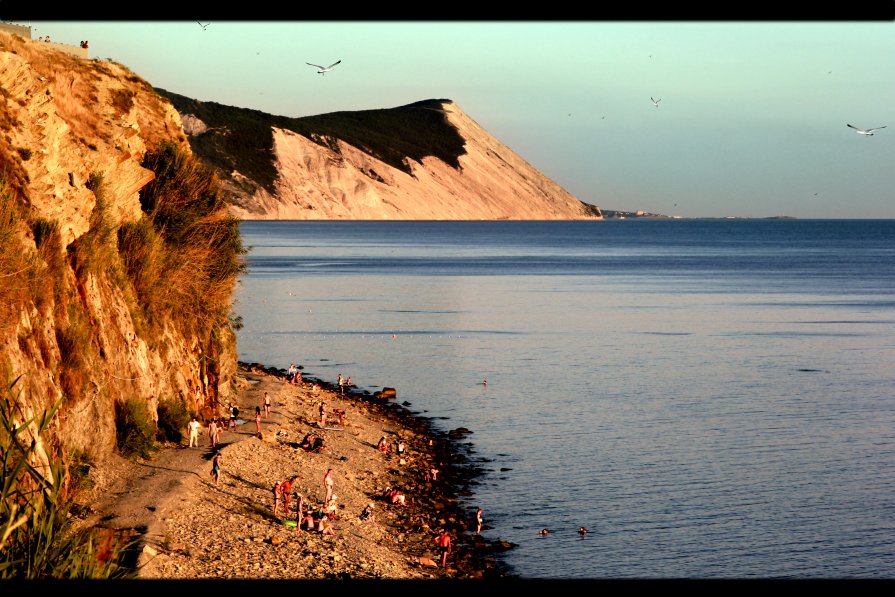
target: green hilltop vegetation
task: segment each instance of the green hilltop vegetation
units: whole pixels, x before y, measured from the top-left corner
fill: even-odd
[[[193,114],[209,128],[223,133],[198,135],[189,139],[193,150],[217,167],[226,171],[237,170],[273,194],[275,181],[278,175],[274,162],[272,126],[297,133],[322,146],[338,152],[337,138],[406,173],[411,172],[407,159],[419,162],[428,155],[438,158],[456,169],[460,169],[459,156],[465,154],[464,139],[447,120],[441,103],[451,100],[425,100],[394,108],[356,111],[344,111],[297,118],[273,115],[252,109],[235,107],[193,99],[155,87],[158,94],[170,100],[180,114]]]

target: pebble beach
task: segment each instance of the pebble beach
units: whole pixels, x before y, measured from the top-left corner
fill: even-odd
[[[287,383],[284,370],[240,362],[239,425],[221,434],[219,446],[212,448],[204,422],[198,447],[176,446],[166,448],[168,463],[153,468],[183,470],[166,495],[147,507],[152,513],[142,538],[138,561],[138,579],[393,579],[498,578],[509,576],[493,555],[512,546],[501,540],[490,541],[475,532],[475,506],[463,505],[457,497],[466,492],[466,483],[476,475],[451,443],[468,429],[439,433],[398,403],[393,394],[373,395],[307,378],[297,385]],[[336,515],[331,536],[297,527],[294,498],[290,503],[290,514],[273,516],[273,487],[276,482],[295,477],[294,490],[312,510],[323,506],[323,476],[333,468]],[[452,535],[453,547],[444,568],[434,538],[446,529]],[[263,407],[265,391],[271,396],[271,416],[262,418],[261,433],[256,431],[255,406]],[[299,446],[307,434],[324,439],[324,449],[312,452]],[[211,459],[218,450],[222,457],[222,476],[217,486],[211,474]],[[391,486],[405,495],[406,505],[391,504],[382,494]],[[111,511],[104,519],[132,525],[114,517],[114,502],[96,504],[96,512]],[[326,403],[329,421],[320,428],[320,403]],[[382,436],[393,446],[386,454],[375,448]],[[360,515],[372,504],[373,520]],[[399,440],[406,448],[401,455],[394,450]],[[152,461],[164,462],[165,453]]]

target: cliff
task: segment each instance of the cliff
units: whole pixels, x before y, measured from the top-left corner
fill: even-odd
[[[0,362],[5,402],[19,422],[62,401],[52,428],[52,445],[38,452],[59,449],[87,463],[101,460],[122,446],[122,427],[136,408],[158,422],[160,409],[195,409],[192,389],[200,385],[208,399],[203,407],[211,409],[232,395],[236,366],[235,338],[229,322],[230,297],[239,267],[234,256],[242,250],[223,202],[217,199],[212,181],[193,161],[178,112],[141,78],[115,62],[85,59],[15,35],[0,32],[0,239]],[[227,242],[226,258],[215,264]]]
[[[234,215],[242,219],[476,220],[481,219],[545,220],[566,219],[602,219],[599,207],[578,200],[487,132],[450,100],[426,100],[390,109],[341,112],[301,118],[289,118],[187,98],[161,89],[156,90],[170,99],[180,113],[194,153],[217,168]]]

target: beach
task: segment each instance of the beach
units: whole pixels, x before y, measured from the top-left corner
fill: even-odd
[[[475,534],[475,508],[470,513],[457,499],[474,473],[451,446],[452,438],[463,436],[463,429],[440,435],[390,398],[347,390],[343,396],[336,385],[309,378],[297,386],[286,382],[283,369],[240,363],[239,415],[237,428],[222,432],[219,446],[212,449],[204,422],[197,446],[167,446],[149,462],[123,462],[104,492],[106,499],[97,499],[92,508],[100,526],[118,530],[133,528],[142,532],[135,560],[139,579],[399,579],[492,578],[508,576],[492,555],[511,546],[504,541],[489,541]],[[333,536],[294,527],[296,500],[290,500],[290,516],[273,516],[273,485],[296,476],[295,492],[316,509],[324,498],[323,477],[332,468],[337,509]],[[445,529],[452,533],[453,547],[444,568],[434,538]],[[260,437],[256,432],[255,406],[263,408],[265,391],[271,396],[271,416],[262,418]],[[299,444],[309,434],[323,438],[325,447],[320,452],[303,449]],[[405,495],[406,505],[390,504],[381,494],[391,486]],[[222,455],[221,481],[215,486],[211,461],[216,450]],[[319,426],[320,402],[326,402],[329,419],[324,429]],[[393,445],[387,454],[375,448],[383,436]],[[362,511],[372,503],[374,520],[360,518]],[[399,456],[394,449],[400,439],[406,450]],[[336,408],[344,411],[341,423]]]

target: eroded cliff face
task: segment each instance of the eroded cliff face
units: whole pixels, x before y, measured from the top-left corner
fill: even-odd
[[[442,101],[441,106],[448,121],[465,140],[465,153],[459,157],[460,169],[455,168],[435,157],[423,158],[422,163],[408,159],[410,174],[391,166],[340,139],[329,139],[328,147],[286,129],[274,128],[274,150],[278,175],[275,193],[270,193],[246,180],[237,170],[222,174],[232,199],[231,212],[242,219],[464,220],[522,220],[603,219],[598,207],[584,203],[566,191],[479,126],[453,102]],[[184,115],[191,123],[191,134],[202,134],[206,129],[194,115]]]
[[[172,322],[156,322],[150,331],[136,313],[133,287],[100,267],[86,267],[75,258],[73,249],[97,222],[97,194],[90,182],[102,180],[102,216],[114,235],[116,227],[143,219],[139,191],[156,176],[140,164],[146,151],[169,139],[189,151],[178,113],[141,78],[115,62],[78,58],[23,38],[0,32],[0,88],[2,92],[7,180],[14,192],[0,201],[20,201],[28,217],[14,228],[20,244],[29,255],[29,270],[10,273],[17,284],[34,287],[42,279],[53,287],[9,309],[0,324],[0,361],[9,380],[19,379],[14,388],[23,418],[63,400],[53,428],[56,439],[68,450],[98,461],[115,451],[115,404],[133,398],[144,402],[153,417],[161,400],[192,401],[192,388],[199,384],[209,394],[209,405],[232,397],[236,364],[235,338],[230,329],[188,331]],[[58,247],[38,246],[34,222],[51,223],[58,231]]]

